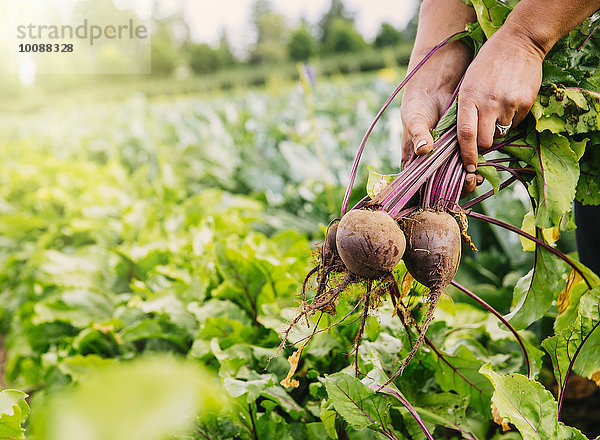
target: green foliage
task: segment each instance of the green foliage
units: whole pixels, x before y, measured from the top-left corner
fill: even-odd
[[[30,409],[25,399],[27,396],[24,392],[16,390],[6,389],[0,392],[0,439],[4,440],[15,439],[25,439],[24,432],[22,425],[29,415]]]
[[[524,148],[510,147],[505,150],[535,168],[536,177],[529,187],[529,192],[536,200],[536,227],[547,228],[558,225],[563,215],[571,211],[572,203],[575,198],[586,203],[597,202],[592,189],[597,184],[595,152],[584,154],[588,143],[588,149],[598,143],[589,139],[596,139],[600,130],[600,96],[597,69],[590,67],[597,65],[600,37],[593,31],[600,19],[598,14],[594,14],[560,40],[553,48],[543,62],[543,86],[532,109],[537,133],[528,126]],[[496,0],[472,0],[479,24],[470,27],[470,38],[476,49],[501,26],[514,5]],[[587,172],[579,178],[582,167]],[[509,135],[516,134],[515,129]]]
[[[384,22],[381,25],[376,37],[374,41],[374,47],[380,48],[390,46],[395,46],[399,44],[403,39],[403,34],[392,25]]]
[[[286,22],[285,17],[273,11],[268,0],[256,0],[252,7],[252,22],[257,36],[255,44],[253,48],[250,52],[250,62],[254,64],[259,63],[279,63],[287,60],[287,49],[285,43],[288,39],[290,31]]]
[[[209,45],[204,43],[199,44],[191,43],[186,46],[186,50],[189,60],[190,67],[195,74],[202,74],[217,71],[221,66],[218,50],[213,48]]]
[[[164,75],[171,75],[177,67],[179,60],[177,52],[168,40],[158,37],[152,37],[151,48],[151,71],[153,75],[163,76]]]
[[[323,16],[319,22],[319,26],[321,31],[321,35],[320,37],[321,43],[325,43],[329,39],[332,26],[333,26],[334,21],[340,19],[349,21],[353,21],[353,17],[346,8],[342,0],[331,0],[330,5],[327,11]]]
[[[297,61],[306,61],[317,54],[318,50],[317,41],[313,36],[308,27],[309,26],[303,25],[291,33],[287,48],[290,59]]]
[[[159,440],[172,437],[173,434],[188,431],[193,423],[193,417],[200,412],[221,410],[225,403],[222,389],[216,379],[199,367],[164,357],[147,358],[143,357],[133,362],[118,364],[89,364],[84,374],[78,377],[78,386],[54,394],[43,399],[35,399],[39,407],[32,420],[33,432],[37,440],[71,440],[86,438],[95,439],[108,438],[118,440]]]
[[[534,266],[528,274],[523,277],[516,283],[513,294],[513,308],[507,318],[516,329],[523,329],[544,316],[551,306],[557,295],[565,285],[566,279],[563,278],[568,268],[565,263],[537,244],[535,250]]]
[[[332,22],[328,35],[324,42],[324,46],[326,50],[334,53],[357,52],[365,49],[367,45],[363,38],[356,29],[353,22],[339,17]]]
[[[389,411],[390,403],[384,395],[376,393],[354,377],[342,373],[338,373],[330,376],[326,379],[326,387],[328,395],[338,414],[340,414],[350,425],[359,430],[369,427],[375,427],[386,430],[390,422],[390,415]]]
[[[487,364],[481,368],[481,372],[490,380],[494,387],[494,393],[492,401],[498,411],[498,417],[502,418],[515,425],[522,435],[524,440],[545,439],[564,439],[583,440],[587,438],[575,428],[567,427],[562,423],[558,421],[558,406],[551,393],[540,384],[519,374],[503,375],[494,372],[490,364]]]
[[[489,362],[502,378],[527,373],[523,354],[514,337],[496,318],[451,290],[438,309],[426,343],[401,375],[383,391],[376,391],[398,367],[398,363],[410,350],[415,331],[406,331],[384,296],[369,318],[357,361],[362,380],[354,378],[354,351],[348,356],[360,322],[360,310],[352,311],[365,288],[360,284],[341,298],[336,317],[315,315],[293,327],[289,342],[296,345],[277,351],[281,332],[294,315],[301,283],[311,262],[311,241],[322,239],[314,227],[327,224],[340,207],[330,206],[325,182],[340,201],[350,165],[368,122],[393,86],[377,75],[305,82],[303,87],[217,96],[148,99],[140,96],[101,108],[80,106],[67,110],[69,117],[48,113],[3,121],[3,160],[0,164],[0,321],[7,351],[6,378],[10,385],[34,393],[32,424],[51,438],[70,439],[83,429],[98,431],[106,438],[162,437],[165,433],[181,438],[262,439],[385,438],[426,438],[405,403],[409,403],[435,438],[515,438],[497,433],[489,403],[498,389],[479,370]],[[597,369],[597,288],[590,290],[582,279],[569,284],[565,267],[541,248],[529,256],[522,252],[520,241],[474,221],[469,230],[481,250],[475,259],[464,256],[458,278],[503,312],[509,311],[514,286],[536,259],[536,276],[524,277],[514,295],[515,317],[531,366],[531,379],[523,385],[536,387],[542,364],[541,339],[553,362],[557,381],[564,381],[564,366],[572,363],[575,372],[591,377]],[[397,107],[383,117],[364,159],[385,173],[397,172],[398,154]],[[528,209],[516,191],[504,190],[482,210],[519,226]],[[318,331],[302,352],[295,376],[300,386],[287,389],[280,384],[290,369],[286,359],[314,330]],[[413,319],[420,320],[427,299],[423,288],[414,285],[405,300]],[[567,158],[580,153],[582,145],[565,145],[558,134],[547,132],[554,152]],[[221,395],[229,402],[223,407],[194,398]],[[537,318],[556,325],[543,331],[528,325]],[[194,422],[194,434],[178,434],[188,420]],[[386,175],[371,173],[370,190]],[[558,425],[561,434],[577,436],[574,430]],[[549,197],[556,213],[563,206]],[[522,147],[534,158],[535,146]],[[313,294],[314,280],[309,280],[308,295]],[[328,328],[347,315],[344,324]],[[368,170],[361,170],[363,188]],[[405,275],[401,266],[396,275],[399,280]],[[19,426],[27,413],[23,405]],[[556,166],[549,156],[543,163]]]

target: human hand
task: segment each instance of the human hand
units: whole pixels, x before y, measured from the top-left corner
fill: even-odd
[[[478,150],[484,150],[492,145],[497,123],[505,126],[510,125],[515,126],[524,119],[534,102],[541,84],[543,52],[528,40],[502,27],[485,43],[467,70],[459,90],[457,124],[457,133],[463,161],[468,174],[464,192],[471,193],[476,185],[468,183],[474,180],[478,157]]]
[[[430,130],[434,128],[448,105],[456,88],[472,57],[470,49],[460,42],[456,40],[438,51],[419,69],[405,87],[401,108],[401,115],[403,124],[402,143],[402,169],[418,155],[428,154],[433,148],[433,140]],[[481,175],[469,173],[466,178],[463,196],[472,192],[484,179]],[[409,64],[409,72],[428,51],[421,53],[414,53]]]
[[[471,52],[462,42],[455,41],[440,49],[420,68],[406,85],[404,90],[401,107],[401,114],[403,126],[402,139],[402,167],[411,162],[416,156],[429,153],[433,147],[433,140],[430,132],[436,125],[443,112],[450,102],[452,95],[471,59]],[[425,56],[428,50],[424,50],[419,53],[413,53],[408,67],[409,71]]]

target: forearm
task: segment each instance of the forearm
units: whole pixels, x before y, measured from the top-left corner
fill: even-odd
[[[474,9],[458,0],[423,0],[419,16],[419,21],[415,42],[408,67],[408,71],[412,70],[427,54],[430,50],[447,37],[464,30],[466,24],[477,20]],[[472,58],[472,51],[461,41],[457,40],[449,43],[437,51],[426,64],[406,86],[405,95],[410,94],[410,90],[414,88],[420,89],[424,88],[430,92],[437,90],[453,91]]]
[[[464,4],[459,0],[423,0],[419,16],[418,28],[410,63],[409,69],[413,67],[434,47],[442,40],[457,32],[463,31],[467,23],[476,21],[476,16],[473,8]],[[468,49],[459,41],[449,43],[448,47],[453,46],[457,46],[464,47],[464,52],[469,53]]]
[[[600,7],[600,0],[521,0],[509,15],[501,29],[506,34],[525,38],[543,58],[559,39],[578,25]]]

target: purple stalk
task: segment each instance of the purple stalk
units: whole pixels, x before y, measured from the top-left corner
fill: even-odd
[[[488,161],[484,161],[486,162],[479,163],[478,166],[490,166],[495,168],[501,171],[505,171],[510,173],[514,175],[518,175],[518,173],[531,174],[535,175],[536,171],[532,168],[516,167],[508,167],[498,162]]]
[[[442,113],[439,119],[443,118],[452,105],[458,94],[459,90],[464,78],[464,74],[459,81],[447,105]]]
[[[509,146],[522,147],[526,147],[531,148],[531,146],[526,144],[512,144],[516,141],[525,138],[529,132],[520,133],[513,136],[498,143],[494,143],[490,148],[480,153],[484,156],[490,152],[495,151],[504,147]]]
[[[356,176],[359,162],[367,140],[379,119],[393,100],[404,86],[434,53],[451,41],[466,35],[467,31],[462,31],[454,34],[441,41],[441,42],[428,52],[426,56],[409,72],[405,78],[393,92],[381,108],[375,117],[364,136],[359,147],[352,167],[341,210],[341,218],[345,215]]]
[[[594,27],[594,28],[586,38],[583,42],[577,49],[577,51],[580,51],[587,43],[591,38],[596,31],[600,26],[600,22],[599,24]]]
[[[430,158],[430,160],[425,163],[426,167],[419,167],[419,174],[416,175],[413,181],[409,182],[410,186],[406,187],[404,185],[393,192],[383,201],[383,207],[393,218],[401,210],[402,210],[427,179],[429,179],[437,169],[446,162],[453,152],[458,151],[458,143],[455,137],[450,143],[448,143],[446,148],[440,147]],[[456,136],[455,131],[452,131]]]
[[[492,189],[485,193],[468,201],[461,205],[460,205],[463,210],[467,210],[473,206],[493,196],[495,191]],[[517,177],[513,175],[511,177],[500,184],[499,189],[501,190],[509,186],[516,181],[517,181]]]
[[[403,195],[410,194],[408,200],[416,193],[424,181],[434,173],[438,167],[444,164],[445,160],[449,154],[448,148],[456,139],[456,134],[454,131],[454,136],[449,132],[436,141],[434,148],[428,155],[420,156],[407,165],[391,183],[371,201],[371,204],[380,204],[387,211],[386,206],[391,206],[396,204],[398,199]],[[443,153],[442,160],[439,159]],[[431,161],[434,161],[432,166]]]
[[[474,300],[481,305],[499,319],[515,337],[521,348],[524,354],[527,371],[528,378],[531,378],[531,369],[529,357],[522,340],[519,334],[499,312],[473,292],[468,289],[452,279],[451,284],[465,294]]]
[[[479,394],[483,395],[483,391],[473,383],[465,376],[453,365],[449,362],[446,358],[427,336],[425,336],[424,341],[437,356],[441,360],[459,377],[463,380],[470,386],[479,392]],[[405,329],[408,331],[408,327],[401,314],[397,315]],[[393,293],[390,296],[394,308],[396,308],[396,299]],[[421,331],[417,323],[416,327],[419,332]],[[396,290],[398,296],[399,298],[399,292]]]
[[[583,272],[564,254],[555,248],[549,245],[543,241],[521,230],[521,229],[502,221],[486,215],[472,211],[465,211],[466,215],[501,227],[516,233],[534,242],[562,260],[566,263],[581,276],[581,277],[586,283],[591,290],[592,285]]]
[[[424,433],[429,440],[434,440],[434,438],[425,425],[424,422],[414,408],[410,404],[406,399],[393,389],[388,387],[384,387],[383,390],[387,393],[394,396],[397,399],[403,404],[417,422]]]

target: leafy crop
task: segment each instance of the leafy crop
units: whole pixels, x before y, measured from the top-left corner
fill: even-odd
[[[406,324],[420,319],[427,291],[407,276],[403,265],[395,271],[405,307],[397,307],[381,296],[377,316],[357,311],[364,294],[356,285],[341,297],[336,316],[316,314],[294,325],[289,346],[277,357],[280,335],[294,315],[304,276],[312,262],[311,241],[323,240],[314,225],[329,223],[331,213],[339,211],[354,154],[366,125],[391,88],[381,77],[362,76],[312,84],[306,81],[283,91],[251,91],[231,96],[145,99],[136,95],[123,104],[71,109],[68,118],[45,113],[3,122],[3,160],[0,164],[0,320],[7,358],[4,367],[7,384],[31,395],[32,418],[28,420],[24,393],[6,390],[1,417],[11,417],[14,435],[20,435],[23,424],[27,438],[66,438],[45,429],[48,420],[68,422],[65,432],[72,433],[75,422],[105,418],[114,438],[127,438],[127,429],[109,405],[93,406],[116,397],[136,407],[131,421],[148,425],[157,438],[206,439],[328,439],[519,438],[518,432],[501,433],[493,415],[525,433],[523,424],[540,422],[540,436],[577,439],[580,434],[558,422],[568,370],[597,379],[598,341],[597,278],[579,264],[576,271],[541,244],[543,228],[570,225],[565,194],[552,194],[530,215],[533,252],[522,252],[520,240],[473,217],[468,231],[481,250],[477,255],[467,248],[454,286],[442,296],[423,345],[401,376],[381,389],[410,351],[418,330]],[[485,197],[472,216],[496,216],[511,224],[521,225],[537,183],[532,174],[527,188],[514,186],[498,191],[496,201]],[[399,111],[392,106],[370,141],[378,146],[365,152],[365,160],[381,170],[395,171],[399,162]],[[550,156],[536,163],[535,144],[522,148],[525,167],[551,163],[548,182],[577,194],[597,185],[585,160],[579,160],[583,178],[567,180]],[[578,157],[594,155],[591,141],[565,145],[563,131],[544,133],[543,141],[572,169]],[[514,407],[519,386],[538,397],[546,418],[535,420],[536,401]],[[509,318],[520,339],[476,301],[484,301]],[[190,399],[206,390],[223,396],[228,403]],[[489,171],[498,190],[501,174],[490,160]],[[540,111],[551,116],[559,111],[540,100]],[[554,398],[542,387],[553,388],[552,371],[560,390]],[[356,334],[364,324],[361,346],[353,352]],[[206,386],[201,391],[181,384],[199,380]],[[130,373],[140,380],[119,381]],[[149,377],[165,379],[148,386]],[[286,377],[298,387],[284,387]]]

